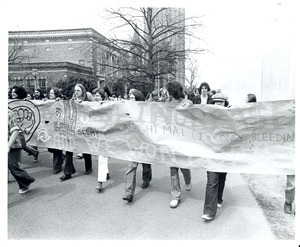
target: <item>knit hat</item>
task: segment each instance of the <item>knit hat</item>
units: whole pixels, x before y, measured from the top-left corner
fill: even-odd
[[[220,101],[225,102],[227,99],[227,97],[221,93],[221,90],[219,90],[212,96],[212,100],[213,102]]]

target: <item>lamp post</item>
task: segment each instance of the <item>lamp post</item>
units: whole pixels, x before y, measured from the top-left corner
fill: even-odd
[[[32,74],[34,78],[34,90],[36,90],[37,86],[37,77],[38,73],[37,69],[33,69],[32,72]]]

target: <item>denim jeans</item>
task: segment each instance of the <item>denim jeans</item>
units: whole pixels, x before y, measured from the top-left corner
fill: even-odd
[[[179,168],[177,167],[170,167],[171,185],[171,192],[172,198],[176,200],[180,200],[181,190],[180,186],[179,173]],[[182,168],[180,168],[181,171],[184,177],[185,183],[186,184],[190,184],[191,182],[191,173],[190,169]]]
[[[53,153],[53,171],[60,170],[62,169],[63,159],[63,155],[62,150],[50,148],[48,148],[48,151],[52,153]]]
[[[25,188],[30,184],[36,180],[30,176],[25,170],[20,167],[21,155],[21,149],[11,149],[8,154],[8,167],[11,172],[11,173],[16,180],[18,184],[20,189],[24,189]]]
[[[205,197],[204,208],[204,214],[207,214],[212,217],[215,217],[217,210],[217,204],[223,202],[223,198],[222,200],[226,177],[227,173],[209,172],[208,170],[207,175],[207,181]]]
[[[290,204],[294,201],[295,193],[295,175],[287,175],[287,179],[285,193],[285,201]]]
[[[75,173],[76,171],[73,162],[73,152],[66,151],[65,167],[64,172],[65,175],[70,175]],[[92,169],[92,159],[91,154],[87,154],[83,153],[83,157],[85,162],[85,167],[86,171]]]
[[[139,163],[137,162],[129,162],[128,165],[128,169],[126,173],[125,182],[125,192],[126,194],[134,196],[136,185],[136,171]],[[142,163],[143,169],[143,173],[142,178],[143,182],[149,183],[151,181],[152,177],[152,173],[151,164],[146,164]]]

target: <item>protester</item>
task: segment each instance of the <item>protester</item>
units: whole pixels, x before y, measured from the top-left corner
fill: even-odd
[[[33,95],[34,96],[34,100],[44,100],[45,98],[43,93],[41,89],[40,88],[36,88]],[[38,147],[36,146],[31,146],[35,149],[38,150]],[[37,157],[34,157],[34,162],[37,162]]]
[[[105,87],[101,89],[101,92],[105,95],[105,99],[103,100],[108,101],[109,101],[111,97],[111,93],[108,87],[106,85]]]
[[[98,183],[96,187],[96,190],[100,191],[98,192],[102,191],[103,187],[103,182],[106,182],[110,177],[108,167],[108,158],[107,156],[99,155],[98,158]],[[92,91],[92,92],[94,99],[94,100],[99,102],[104,101],[105,97],[105,96],[100,88],[97,88]]]
[[[32,146],[28,146],[25,139],[23,131],[21,129],[20,138],[22,145],[22,149],[27,152],[29,156],[32,155],[34,156],[34,162],[37,162],[39,154],[39,152],[37,149],[37,147]],[[11,99],[21,99],[23,100],[27,98],[27,93],[25,89],[21,86],[14,86],[11,91]]]
[[[227,173],[207,171],[207,182],[206,187],[204,207],[202,219],[206,220],[207,221],[213,220],[215,217],[217,212],[217,208],[221,208],[222,207],[223,199],[223,192],[224,190]],[[226,107],[225,106],[229,104],[226,97],[220,91],[218,92],[212,96],[212,100],[213,104]]]
[[[29,92],[28,91],[26,99],[29,100],[33,100],[34,98],[33,93]]]
[[[79,83],[75,85],[73,94],[72,99],[73,100],[77,101],[79,103],[83,101],[93,101],[93,97],[92,97],[91,93],[87,92],[84,86],[83,85]],[[76,171],[73,162],[73,152],[67,151],[66,152],[65,165],[64,174],[61,178],[60,176],[61,181],[64,181],[72,178],[72,173],[73,175]],[[92,159],[91,154],[88,154],[84,153],[83,156],[85,163],[85,168],[86,170],[84,174],[87,175],[91,173],[92,173]]]
[[[185,98],[182,85],[178,82],[171,82],[166,85],[168,101],[177,103],[176,108],[177,109],[186,109],[193,105],[193,103],[189,100]],[[171,183],[171,190],[172,200],[170,204],[171,209],[172,208],[176,208],[180,202],[181,190],[179,176],[179,168],[177,167],[172,167],[171,165],[170,169]],[[181,171],[184,177],[186,191],[190,191],[192,187],[191,180],[191,173],[190,169],[184,168],[180,168]]]
[[[204,82],[202,82],[198,90],[201,93],[199,94],[198,94],[194,97],[193,102],[195,104],[210,104],[212,103],[211,98],[210,91],[210,87],[208,83]]]
[[[43,100],[45,98],[43,93],[41,89],[40,88],[36,88],[34,92],[34,96],[33,94],[35,100]]]
[[[254,94],[248,94],[245,100],[246,104],[247,103],[257,102],[256,95]]]
[[[134,161],[132,162],[128,162],[128,169],[126,173],[125,184],[125,195],[123,196],[123,200],[125,200],[129,202],[132,202],[135,190],[136,184],[136,171],[139,163]],[[141,163],[143,168],[142,175],[143,185],[142,183],[142,188],[145,189],[148,187],[150,182],[152,178],[152,173],[151,164]],[[129,96],[130,100],[135,101],[145,101],[145,98],[143,94],[139,91],[135,89],[131,89],[129,92]]]
[[[101,88],[97,88],[92,91],[93,98],[94,96],[94,101],[98,101],[99,102],[104,101],[105,97],[105,96],[102,91]]]
[[[28,174],[25,170],[20,167],[21,159],[21,155],[22,145],[21,140],[19,135],[20,129],[17,125],[15,121],[14,115],[12,111],[8,109],[8,168],[13,176],[16,180],[19,186],[19,193],[21,194],[28,193],[30,184],[34,182],[36,180]]]
[[[53,153],[53,174],[56,174],[62,171],[63,157],[63,150],[61,150],[53,148],[48,148],[49,153]],[[58,88],[54,87],[52,87],[49,92],[48,98],[51,100],[58,100],[62,98],[62,96],[61,92]]]

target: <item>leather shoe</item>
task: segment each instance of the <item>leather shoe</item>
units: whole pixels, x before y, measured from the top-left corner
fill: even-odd
[[[148,188],[149,184],[150,183],[144,182],[143,181],[142,188],[143,189],[144,189]]]
[[[61,177],[60,178],[61,181],[64,181],[72,178],[71,174],[67,174],[69,175],[64,175]]]
[[[57,174],[57,173],[61,172],[61,169],[55,169],[53,172],[53,174]]]
[[[123,196],[123,200],[125,200],[129,202],[132,202],[133,200],[133,196],[128,194]]]
[[[87,175],[91,174],[93,170],[91,169],[88,170],[83,173],[86,175]]]
[[[110,178],[110,174],[108,172],[107,175],[106,179],[109,180]]]

